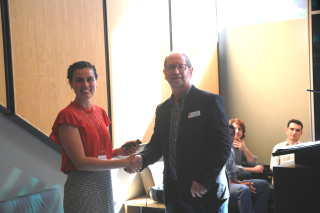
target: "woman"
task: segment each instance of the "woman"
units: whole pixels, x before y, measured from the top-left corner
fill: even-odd
[[[129,169],[136,171],[142,168],[139,163],[130,163],[133,157],[132,153],[139,149],[140,145],[135,145],[125,149],[120,148],[111,150],[111,141],[108,128],[110,121],[105,111],[101,108],[90,103],[90,101],[94,94],[97,86],[96,80],[98,76],[96,71],[95,66],[85,61],[81,61],[75,63],[69,67],[68,72],[69,83],[75,94],[75,99],[67,107],[60,111],[54,123],[50,137],[55,143],[61,146],[62,162],[61,171],[68,175],[64,191],[64,212],[114,212],[114,206],[112,192],[112,187],[110,169],[122,168]],[[130,156],[126,159],[111,159],[120,155],[125,156]]]

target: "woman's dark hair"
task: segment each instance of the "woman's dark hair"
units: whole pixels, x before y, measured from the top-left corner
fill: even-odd
[[[84,61],[80,61],[78,62],[73,63],[75,64],[70,65],[68,69],[68,73],[67,77],[71,82],[73,79],[73,74],[76,69],[78,69],[89,68],[93,70],[95,77],[96,80],[98,77],[98,76],[95,66],[90,63],[91,62]]]

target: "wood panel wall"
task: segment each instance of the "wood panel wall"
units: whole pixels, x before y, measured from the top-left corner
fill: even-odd
[[[67,77],[67,70],[70,65],[77,61],[85,60],[90,62],[96,66],[98,73],[98,88],[96,94],[92,99],[92,103],[100,106],[107,110],[105,49],[104,32],[103,5],[102,0],[17,0],[9,2],[10,24],[12,40],[12,51],[15,95],[16,114],[46,134],[50,134],[52,125],[59,111],[68,105],[74,98],[74,94],[68,83]]]
[[[5,74],[4,59],[3,44],[2,27],[0,27],[0,103],[2,106],[7,107],[6,95],[6,91]],[[1,10],[0,13],[0,24],[2,20],[1,19]]]
[[[103,0],[16,0],[9,2],[9,6],[12,47],[16,114],[47,135],[51,133],[51,128],[57,113],[74,99],[74,93],[70,88],[66,76],[69,65],[77,61],[86,60],[96,65],[99,74],[98,83],[98,89],[91,103],[101,106],[107,111],[107,98],[104,30],[103,15]],[[139,138],[148,143],[152,133],[155,107],[171,95],[171,90],[162,73],[164,57],[170,52],[170,27],[168,2],[143,0],[139,1],[125,0],[107,0],[109,49],[110,53],[111,85],[114,139],[119,142],[117,146],[128,140]],[[177,33],[172,42],[177,46],[184,46],[183,50],[189,55],[194,64],[196,71],[193,77],[195,85],[212,92],[218,93],[215,26],[215,15],[206,16],[197,14],[194,18],[188,18],[189,29],[182,20],[176,21],[182,9],[174,4],[172,11],[175,23],[173,32]],[[214,0],[207,0],[202,4],[197,6],[199,12],[206,8],[210,11],[214,11]],[[139,130],[133,128],[128,119],[138,121]],[[182,11],[192,11],[193,6],[189,4],[184,7]],[[206,40],[203,35],[210,35],[210,40]]]

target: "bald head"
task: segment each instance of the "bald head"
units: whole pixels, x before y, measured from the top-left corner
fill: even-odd
[[[186,54],[177,52],[173,52],[171,53],[167,56],[166,57],[164,61],[164,67],[166,67],[167,59],[168,57],[173,56],[179,54],[177,55],[181,55],[183,56],[185,60],[185,64],[189,67],[192,67],[192,64],[189,58]]]

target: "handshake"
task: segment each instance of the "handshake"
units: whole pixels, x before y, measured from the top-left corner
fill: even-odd
[[[127,165],[128,166],[124,167],[124,171],[125,171],[130,174],[137,173],[135,172],[140,172],[140,171],[142,168],[143,163],[142,161],[142,157],[139,155],[133,154],[126,159],[128,162],[127,161]]]
[[[142,169],[142,157],[139,155],[133,154],[140,148],[140,144],[143,143],[138,139],[136,140],[127,142],[121,146],[121,149],[117,149],[116,152],[118,153],[119,151],[119,155],[128,156],[130,156],[127,158],[122,160],[125,162],[124,169],[127,173],[132,174],[138,172]]]

